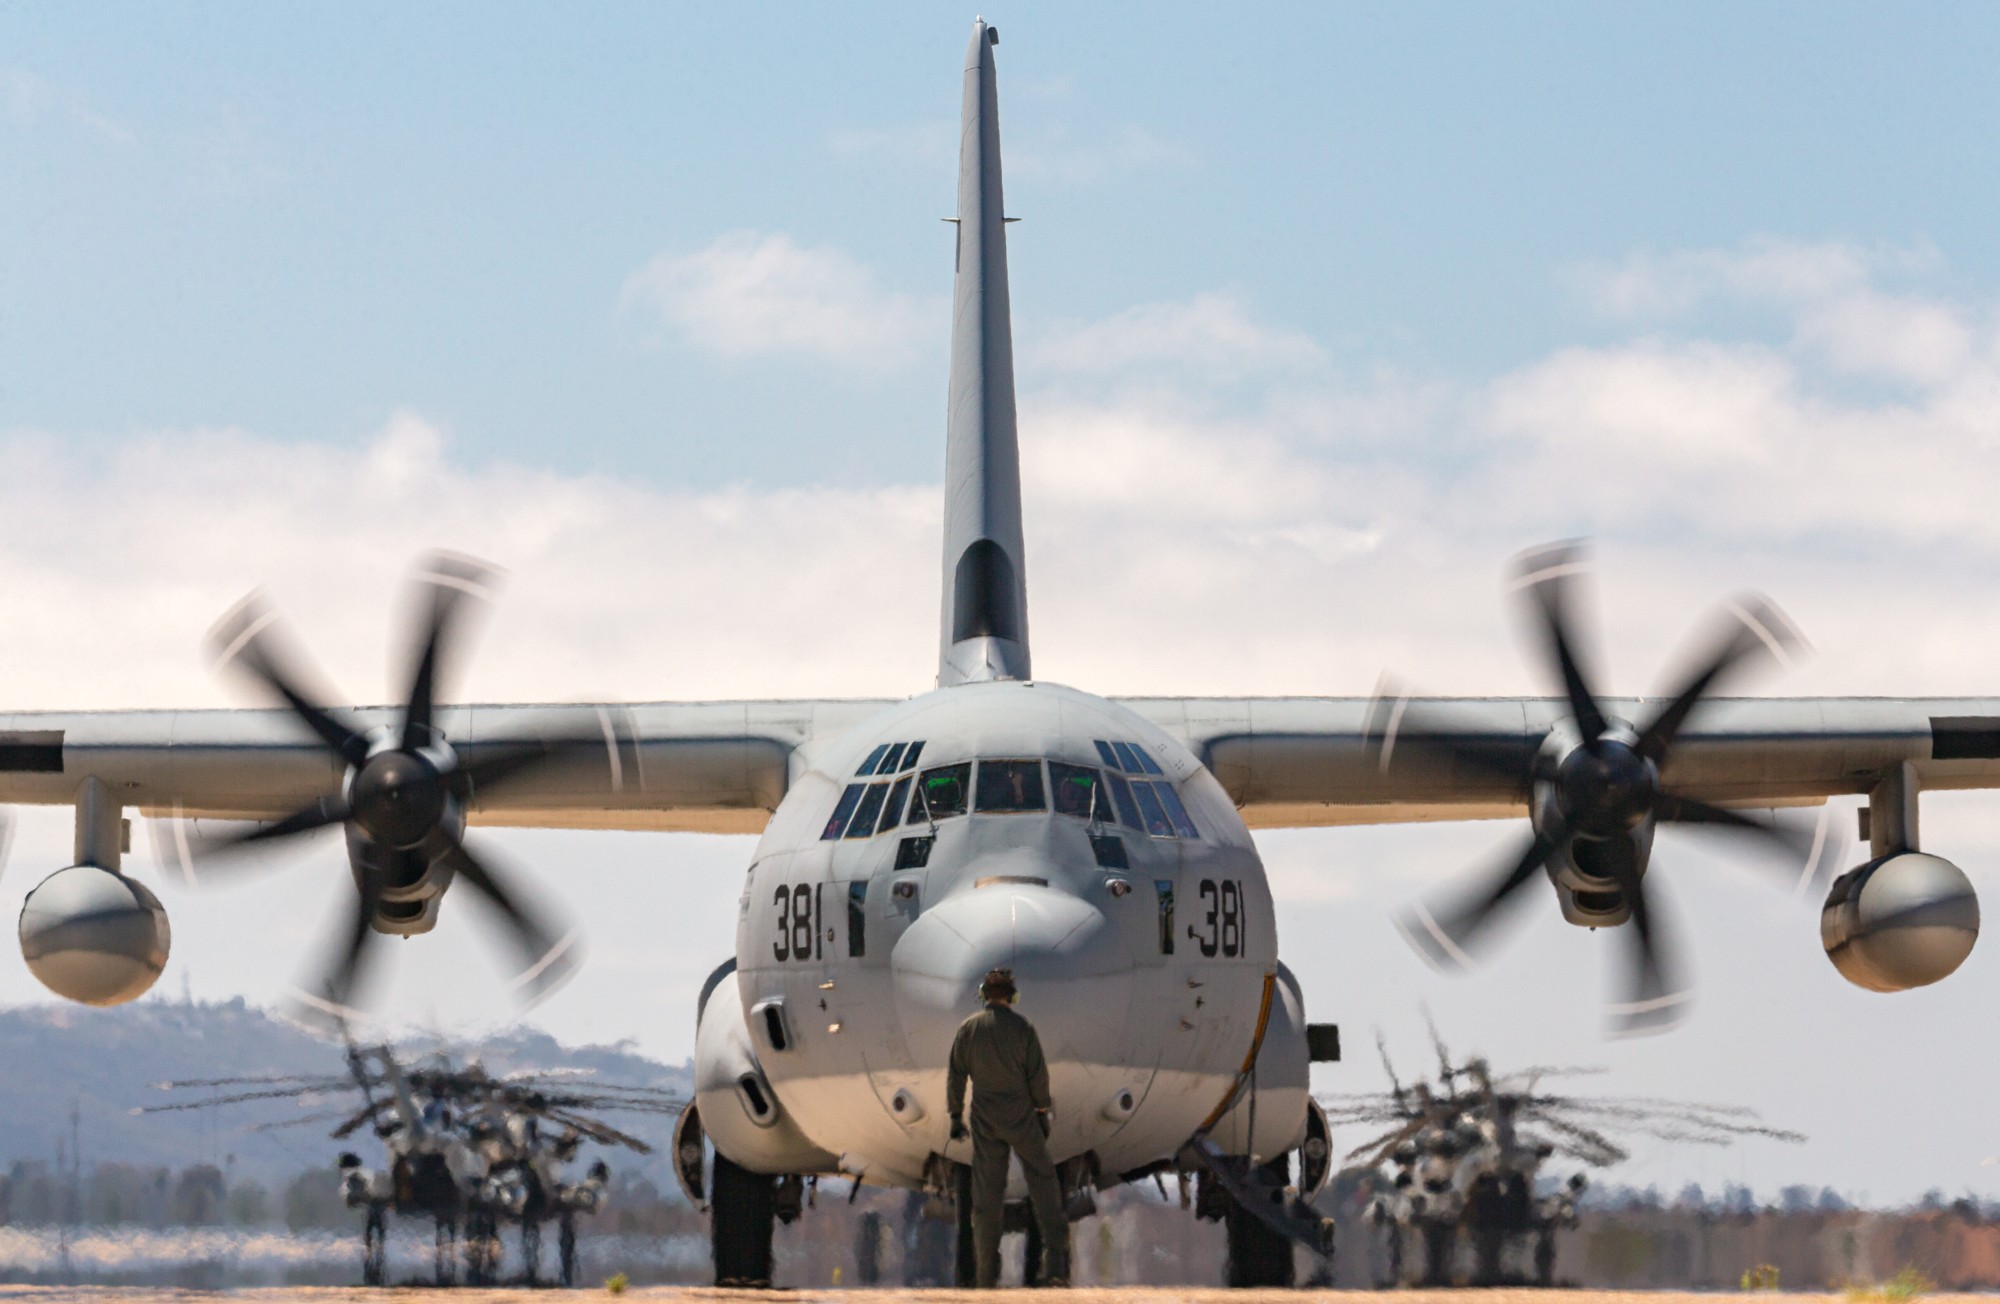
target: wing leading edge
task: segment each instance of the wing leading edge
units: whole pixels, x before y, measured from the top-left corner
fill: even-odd
[[[469,762],[518,738],[602,737],[603,749],[589,748],[490,799],[473,798],[469,818],[473,824],[554,828],[759,833],[817,740],[837,736],[890,703],[863,701],[748,701],[743,702],[553,705],[482,705],[442,709],[437,722]],[[340,790],[343,769],[284,712],[272,709],[11,714],[0,717],[0,804],[72,804],[84,778],[101,778],[120,802],[150,816],[267,820]],[[387,707],[341,713],[360,730],[391,727],[395,712]]]
[[[1420,703],[1376,698],[1153,698],[1121,702],[1184,743],[1209,767],[1254,829],[1519,817],[1527,812],[1526,784],[1498,776],[1504,767],[1468,766],[1448,754],[1483,751],[1526,759],[1563,723],[1567,708],[1560,698],[1422,699]],[[1716,804],[1746,807],[1817,804],[1836,796],[1865,794],[1905,762],[1925,789],[2000,787],[2000,698],[1715,698],[1688,724],[1662,777],[1677,790]],[[1622,719],[1644,718],[1655,699],[1611,699],[1604,707]]]

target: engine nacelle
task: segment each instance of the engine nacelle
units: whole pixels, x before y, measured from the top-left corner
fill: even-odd
[[[57,871],[27,895],[19,920],[20,946],[30,971],[47,989],[71,1001],[100,1006],[118,1005],[136,999],[150,989],[168,961],[171,938],[167,914],[156,896],[141,883],[96,865],[77,865]]]
[[[1900,991],[1937,982],[1955,971],[1974,947],[1979,930],[1979,908],[1973,885],[1955,865],[1938,857],[1918,852],[1900,852],[1875,859],[1841,876],[1833,884],[1821,914],[1822,943],[1833,964],[1848,981],[1872,991]]]
[[[755,1172],[782,1174],[838,1171],[838,1157],[816,1147],[787,1115],[762,1070],[753,1047],[733,963],[710,978],[698,1015],[695,1055],[695,1093],[700,1122],[717,1150],[737,1165]]]

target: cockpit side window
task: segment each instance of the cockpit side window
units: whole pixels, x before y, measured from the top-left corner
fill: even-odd
[[[1108,741],[1102,740],[1095,740],[1095,747],[1100,757],[1106,766],[1114,770],[1122,768],[1120,760]]]
[[[1111,743],[1120,761],[1120,766],[1127,774],[1139,774],[1144,772],[1144,768],[1135,749],[1128,743],[1118,741]]]
[[[849,784],[843,792],[822,834],[822,840],[834,840],[840,838],[861,796],[864,784]]]
[[[902,759],[902,768],[906,770],[914,769],[925,745],[925,740],[918,740],[909,744],[908,748]]]
[[[858,768],[856,772],[857,776],[866,776],[874,774],[878,765],[888,750],[888,744],[881,744],[876,746]]]
[[[885,832],[895,827],[901,821],[903,809],[912,780],[911,776],[905,775],[897,780],[882,811],[881,820],[876,832]]]
[[[886,782],[868,785],[863,794],[845,836],[851,839],[871,837],[876,830],[876,823],[889,788]]]
[[[1156,792],[1178,836],[1185,839],[1198,839],[1199,833],[1181,799],[1170,783],[1163,781],[1155,781],[1150,785]]]
[[[1132,828],[1144,827],[1130,784],[1120,774],[1108,773],[1106,779],[1116,803],[1120,822]]]
[[[1169,838],[1174,837],[1174,829],[1152,784],[1141,781],[1131,785],[1138,802],[1144,828],[1152,837]]]
[[[1142,770],[1149,775],[1164,777],[1164,772],[1146,749],[1135,744],[1126,745],[1138,761]]]
[[[903,755],[906,749],[906,744],[899,742],[890,746],[888,751],[873,772],[884,776],[896,774],[900,771]]]
[[[1101,782],[1097,769],[1051,760],[1049,764],[1052,804],[1056,813],[1085,819],[1092,818]]]
[[[918,794],[931,820],[935,820],[965,814],[972,769],[971,762],[932,768],[923,772]],[[913,803],[911,818],[915,819],[916,811]]]
[[[1038,812],[1047,809],[1040,760],[981,760],[979,768],[975,807],[979,813],[1013,813]]]

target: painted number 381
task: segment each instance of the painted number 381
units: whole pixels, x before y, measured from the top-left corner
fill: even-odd
[[[1200,929],[1191,924],[1188,929],[1191,938],[1196,941],[1203,956],[1237,957],[1244,952],[1245,924],[1244,896],[1239,881],[1203,879],[1197,891],[1205,908]]]
[[[773,901],[776,911],[773,951],[776,960],[817,960],[824,954],[821,944],[823,915],[820,885],[779,886],[775,891]]]

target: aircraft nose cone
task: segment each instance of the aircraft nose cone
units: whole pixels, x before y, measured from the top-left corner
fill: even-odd
[[[1018,1009],[1034,1023],[1053,1075],[1064,1065],[1118,1064],[1131,1034],[1132,960],[1116,928],[1094,904],[1068,891],[1024,880],[1029,876],[995,874],[983,880],[986,884],[952,894],[921,915],[899,939],[891,958],[898,1013],[908,1045],[921,1062],[943,1063],[960,1023],[981,1007],[979,988],[985,973],[998,966],[1013,969],[1019,990]]]

